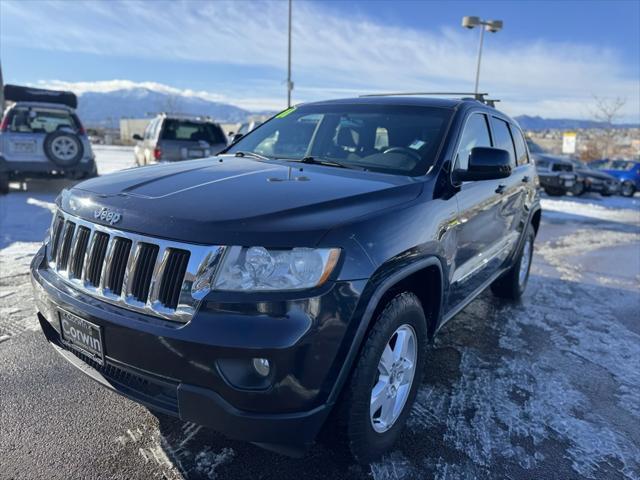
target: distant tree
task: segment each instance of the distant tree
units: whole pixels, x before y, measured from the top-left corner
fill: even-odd
[[[165,99],[161,102],[160,109],[161,112],[172,113],[181,113],[182,103],[181,99],[179,95],[167,95]]]
[[[594,104],[592,108],[592,114],[594,119],[603,124],[603,133],[591,142],[591,153],[602,158],[609,158],[613,153],[615,136],[616,132],[615,123],[621,116],[621,109],[625,106],[627,99],[622,97],[610,98],[599,97],[594,95]]]

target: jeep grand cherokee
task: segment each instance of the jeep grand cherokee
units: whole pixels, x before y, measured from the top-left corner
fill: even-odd
[[[480,101],[381,96],[305,104],[283,111],[214,157],[120,172],[81,183],[59,196],[50,232],[31,266],[41,328],[53,347],[80,370],[104,385],[151,408],[215,429],[227,435],[291,453],[304,451],[325,424],[335,428],[358,461],[368,462],[390,448],[400,435],[424,373],[427,345],[439,329],[489,285],[497,296],[518,300],[526,286],[540,212],[537,178],[520,130],[512,119]]]

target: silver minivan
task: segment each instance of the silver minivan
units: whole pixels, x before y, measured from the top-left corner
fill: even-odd
[[[164,114],[159,115],[150,122],[146,128],[143,136],[134,133],[133,139],[137,141],[134,151],[136,164],[140,166],[161,162],[172,162],[207,157],[216,154],[227,146],[227,138],[220,126],[208,117],[194,117]]]

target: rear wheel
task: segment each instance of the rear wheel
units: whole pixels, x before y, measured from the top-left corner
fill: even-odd
[[[529,225],[526,232],[522,248],[516,260],[511,268],[504,274],[493,282],[491,286],[492,292],[498,297],[513,300],[518,300],[525,291],[528,281],[533,253],[533,248],[535,237],[535,233],[533,227]]]
[[[378,317],[366,340],[350,381],[347,386],[337,412],[340,437],[348,446],[355,459],[361,463],[369,463],[391,448],[401,433],[413,402],[422,377],[426,352],[427,332],[426,318],[419,300],[414,294],[405,291],[390,300]]]
[[[633,183],[628,181],[622,183],[621,188],[621,194],[626,197],[632,197],[635,193],[636,189]]]

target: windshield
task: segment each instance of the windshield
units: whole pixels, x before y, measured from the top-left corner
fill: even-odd
[[[166,119],[160,140],[200,141],[204,141],[210,144],[216,144],[225,143],[224,135],[220,128],[214,124],[210,123],[170,119]]]
[[[253,152],[270,158],[296,160],[310,157],[318,161],[332,162],[348,167],[406,175],[423,175],[432,166],[445,133],[452,110],[448,109],[416,106],[344,104],[302,106],[286,110],[244,137],[231,147],[228,152]]]

